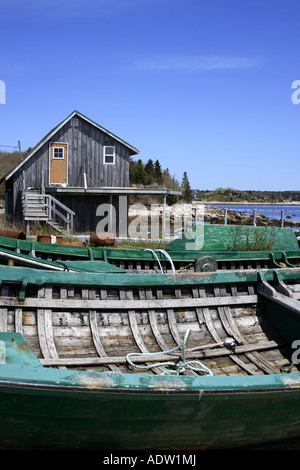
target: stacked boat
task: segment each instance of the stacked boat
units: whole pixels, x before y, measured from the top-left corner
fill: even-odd
[[[0,378],[0,448],[57,449],[174,450],[227,448],[257,444],[300,436],[300,379],[298,353],[300,345],[300,255],[296,237],[290,229],[277,229],[276,239],[279,243],[273,250],[227,251],[230,226],[205,226],[198,237],[197,230],[173,242],[163,250],[130,250],[100,247],[80,247],[42,243],[6,237],[0,237],[0,343],[1,355]]]

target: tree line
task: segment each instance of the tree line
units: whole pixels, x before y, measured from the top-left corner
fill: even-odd
[[[300,191],[293,191],[289,190],[283,191],[269,191],[247,190],[239,190],[232,188],[229,187],[225,188],[217,188],[213,190],[201,190],[199,189],[193,190],[194,195],[197,200],[208,201],[233,202],[239,202],[248,201],[246,202],[276,203],[292,201],[300,201]]]
[[[24,157],[24,153],[22,153],[20,157],[20,152],[12,152],[0,151],[0,177],[2,177],[5,175],[21,161],[21,157],[23,158]]]
[[[169,169],[162,169],[161,165],[158,159],[155,161],[148,159],[146,163],[143,163],[141,159],[136,161],[130,158],[129,167],[129,180],[131,186],[135,185],[145,187],[149,186],[156,187],[163,187],[177,191],[181,191],[182,195],[179,199],[185,202],[192,202],[192,191],[186,171],[184,173],[181,184],[175,177],[170,174]],[[168,198],[168,203],[171,204],[178,202],[178,197],[170,195]]]

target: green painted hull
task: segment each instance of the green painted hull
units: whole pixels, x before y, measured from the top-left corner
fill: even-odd
[[[70,272],[64,271],[58,272],[30,269],[32,268],[16,268],[0,265],[0,282],[4,284],[4,281],[20,284],[20,296],[25,295],[25,291],[28,285],[42,286],[49,284],[75,286],[115,286],[122,287],[155,286],[159,287],[170,286],[174,286],[211,285],[223,283],[228,284],[236,282],[239,283],[256,283],[260,278],[261,271],[266,282],[281,280],[287,281],[296,279],[300,281],[300,268],[273,269],[257,270],[253,269],[237,271],[238,270],[196,273],[186,273],[179,276],[175,274],[146,274],[142,276],[138,274],[108,273],[78,272]]]
[[[15,257],[21,258],[14,261],[16,265],[20,265],[42,269],[100,272],[115,272],[119,270],[130,272],[145,272],[149,271],[160,272],[173,272],[180,273],[188,271],[210,271],[234,269],[255,269],[291,267],[300,267],[300,252],[295,234],[289,229],[276,229],[278,233],[278,241],[273,250],[229,251],[226,248],[231,239],[233,227],[225,226],[204,225],[205,241],[203,245],[192,244],[183,237],[170,243],[165,252],[146,250],[134,250],[110,248],[69,246],[65,245],[43,243],[31,241],[0,237],[0,257],[3,262],[7,262],[9,253],[13,251]],[[263,233],[266,229],[262,227],[245,227]],[[44,266],[32,266],[40,258]]]
[[[1,358],[0,371],[0,448],[67,449],[102,449],[153,450],[214,449],[250,445],[300,436],[300,372],[251,375],[157,375],[144,373],[102,372],[82,370],[67,370],[44,366],[31,350],[21,334],[12,330],[8,333],[0,333]],[[0,273],[2,287],[8,282],[20,286],[17,307],[26,306],[26,301],[30,301],[30,286],[76,286],[80,285],[91,287],[120,286],[124,287],[141,286],[197,288],[207,286],[242,284],[257,285],[266,299],[267,310],[288,344],[300,336],[299,301],[273,291],[270,285],[285,287],[290,283],[300,282],[300,269],[295,269],[256,271],[204,273],[180,276],[172,275],[137,275],[52,272],[2,267]]]
[[[147,376],[142,374],[95,373],[81,371],[67,371],[44,368],[38,364],[14,365],[0,365],[0,448],[13,449],[122,449],[157,450],[210,449],[243,446],[295,437],[300,435],[300,374],[247,377],[174,377]],[[15,341],[23,341],[14,334]]]

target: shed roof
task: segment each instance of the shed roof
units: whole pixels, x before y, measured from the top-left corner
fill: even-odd
[[[24,159],[4,176],[0,179],[0,183],[5,180],[7,180],[27,161],[58,131],[60,129],[69,121],[76,116],[81,118],[90,124],[108,135],[122,144],[129,149],[131,155],[138,154],[139,152],[137,149],[109,131],[90,119],[85,116],[78,111],[74,110],[69,116],[49,132],[30,152]]]

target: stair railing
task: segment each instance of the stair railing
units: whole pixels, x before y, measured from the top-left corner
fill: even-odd
[[[56,218],[57,217],[65,223],[67,227],[67,233],[69,233],[70,229],[73,230],[74,222],[74,218],[75,212],[74,212],[69,208],[54,197],[52,195],[46,194],[44,194],[46,203],[47,201],[49,220],[55,220]],[[61,212],[64,210],[65,214]]]
[[[32,191],[25,191],[23,195],[23,212],[25,220],[46,220],[50,225],[55,226],[56,221],[60,225],[62,220],[66,226],[66,230],[68,234],[73,229],[74,225],[74,217],[75,213],[69,208],[51,195],[43,193],[43,194]],[[31,212],[35,210],[33,209],[38,209],[39,207],[42,208],[41,213],[35,215]]]

